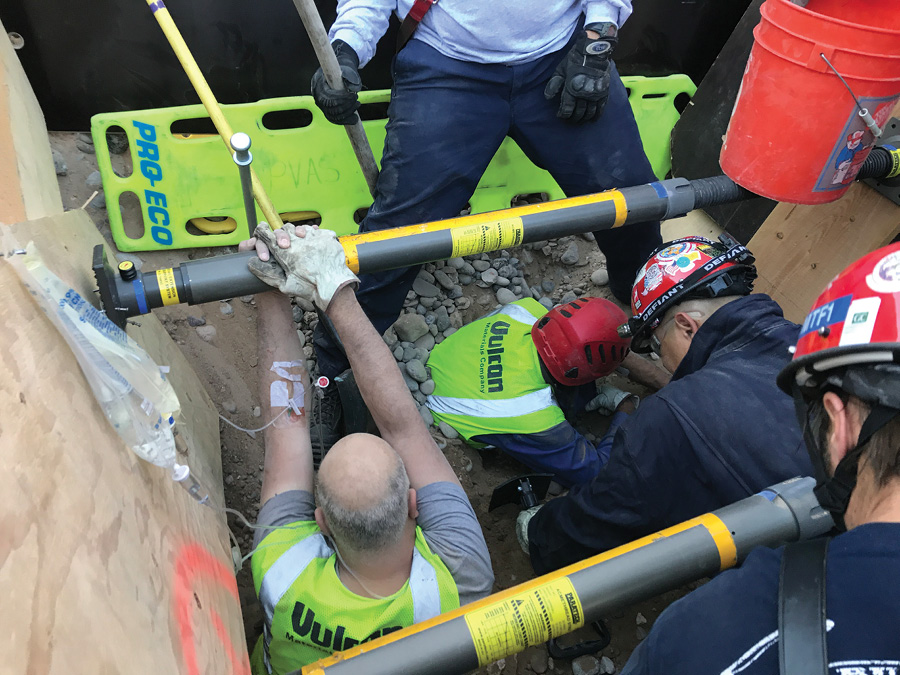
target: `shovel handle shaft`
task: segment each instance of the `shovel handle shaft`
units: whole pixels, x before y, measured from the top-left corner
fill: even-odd
[[[200,99],[207,111],[222,139],[231,154],[230,140],[233,135],[233,131],[200,69],[162,0],[146,0],[148,5]],[[272,202],[251,166],[250,175],[253,194],[270,226],[278,229],[283,223]]]

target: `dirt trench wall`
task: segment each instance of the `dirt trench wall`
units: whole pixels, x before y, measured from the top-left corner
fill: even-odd
[[[0,258],[0,594],[3,598],[0,628],[4,673],[247,673],[247,653],[224,515],[195,502],[171,478],[168,471],[139,460],[117,436],[98,405],[69,346],[33,300],[6,259]],[[84,211],[63,213],[43,118],[2,31],[0,51],[0,227],[22,245],[34,240],[48,267],[87,300],[95,297],[90,263],[92,246],[104,241]],[[194,372],[156,318],[148,315],[128,331],[159,364],[171,367],[169,377],[181,402],[181,428],[189,453],[182,457],[210,492],[214,506],[223,505],[217,412]],[[38,218],[10,226],[24,217]]]

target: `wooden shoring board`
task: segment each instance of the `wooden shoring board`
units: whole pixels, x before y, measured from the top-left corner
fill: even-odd
[[[43,114],[5,30],[0,22],[0,223],[13,223],[60,213],[63,208]]]
[[[900,231],[900,208],[867,186],[856,182],[840,200],[828,204],[811,206],[779,203],[747,246],[756,258],[759,275],[754,291],[768,294],[782,307],[787,318],[801,324],[813,303],[833,277],[859,257],[890,242]]]
[[[198,504],[172,480],[168,471],[142,461],[114,434],[67,344],[24,287],[10,264],[0,257],[0,320],[3,326],[0,348],[0,593],[4,599],[0,634],[7,636],[3,671],[21,673],[246,673],[247,653],[228,537],[222,513]],[[181,401],[180,428],[190,447],[186,461],[211,493],[214,505],[223,506],[217,413],[202,385],[158,320],[150,314],[128,331],[160,365],[170,365],[169,377]],[[103,240],[85,212],[74,211],[8,227],[22,246],[33,239],[50,270],[95,304],[90,266],[92,247]]]

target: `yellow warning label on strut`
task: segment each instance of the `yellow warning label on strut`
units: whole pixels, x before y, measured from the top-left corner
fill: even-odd
[[[180,303],[173,270],[172,268],[156,270],[157,281],[162,302],[166,306]]]
[[[494,221],[455,227],[450,230],[452,241],[452,257],[458,257],[514,247],[522,243],[523,231],[522,219],[518,216]]]
[[[522,651],[529,646],[545,642],[552,638],[572,631],[584,625],[584,620],[581,603],[568,576],[545,583],[515,596],[466,614],[465,619],[474,643],[480,665],[484,666],[508,655]]]

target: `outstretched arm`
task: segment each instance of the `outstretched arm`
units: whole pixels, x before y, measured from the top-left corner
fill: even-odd
[[[284,410],[283,400],[278,399],[284,391],[290,399],[299,393],[300,387],[304,390],[303,403],[306,413],[298,416],[291,410],[283,413],[265,432],[265,455],[264,474],[260,500],[261,504],[280,493],[292,490],[313,491],[313,466],[308,420],[310,385],[303,352],[293,323],[290,299],[276,291],[256,295],[258,310],[258,360],[260,396],[263,422],[267,423]],[[273,370],[274,363],[280,364]]]
[[[403,459],[412,487],[417,489],[434,482],[445,481],[458,483],[457,476],[427,430],[393,357],[382,339],[361,309],[351,288],[345,287],[336,293],[328,306],[327,311],[342,341],[359,389],[382,435]]]

